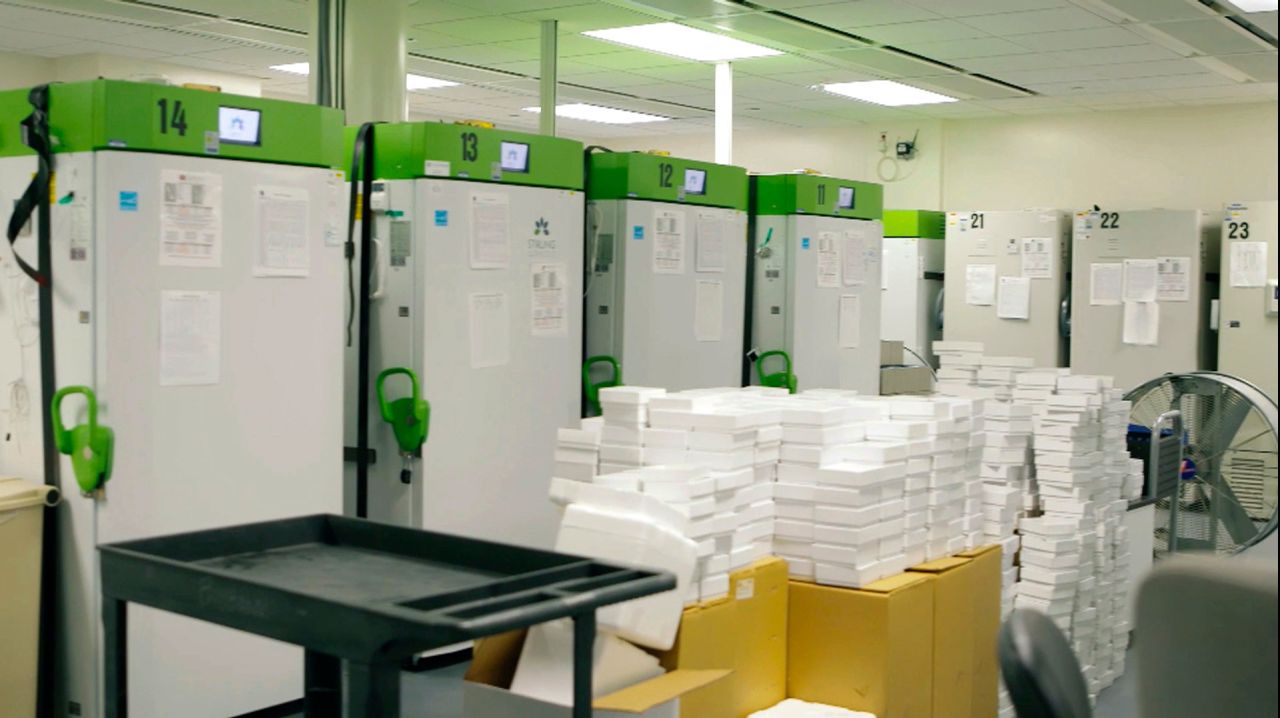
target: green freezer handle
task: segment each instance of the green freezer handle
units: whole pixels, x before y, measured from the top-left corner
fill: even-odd
[[[762,386],[787,389],[792,394],[796,394],[798,381],[792,370],[792,361],[788,354],[781,350],[771,350],[760,355],[756,363],[757,375]],[[784,362],[783,370],[775,373],[765,374],[764,365],[767,359],[775,356],[781,357]]]
[[[102,487],[110,477],[112,466],[114,442],[114,433],[112,429],[98,424],[97,417],[98,406],[95,393],[88,386],[68,386],[56,392],[51,402],[52,426],[55,446],[59,452],[70,456],[76,480],[83,493],[90,493]],[[61,405],[64,398],[74,394],[84,395],[87,405],[88,423],[78,425],[67,431],[62,421]]]
[[[583,363],[582,376],[584,388],[589,407],[598,416],[601,412],[601,407],[599,401],[599,391],[604,388],[622,386],[622,379],[620,365],[614,357],[606,355],[591,356]],[[611,378],[594,383],[590,379],[591,369],[597,364],[608,364],[612,369]]]
[[[430,414],[429,402],[421,398],[418,378],[412,370],[404,367],[394,367],[383,370],[376,379],[376,391],[382,418],[391,425],[401,453],[412,455],[417,453],[426,440],[428,433]],[[384,386],[387,379],[398,374],[406,375],[411,383],[411,395],[390,402],[386,399]]]

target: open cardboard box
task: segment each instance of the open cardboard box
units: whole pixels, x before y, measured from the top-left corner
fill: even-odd
[[[509,692],[527,632],[521,630],[498,635],[477,641],[471,666],[466,675],[463,693],[463,718],[572,718],[572,707],[548,702]],[[704,687],[727,676],[729,670],[697,670],[679,669],[595,699],[593,703],[594,718],[678,718],[680,712],[679,701],[681,696]]]

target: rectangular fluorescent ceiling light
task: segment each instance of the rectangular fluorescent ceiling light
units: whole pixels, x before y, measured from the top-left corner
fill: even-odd
[[[441,79],[415,74],[409,72],[406,76],[406,90],[411,91],[416,91],[458,86],[459,83]],[[305,76],[309,76],[309,62],[297,62],[270,66],[270,69],[290,74]]]
[[[458,86],[460,83],[437,78],[410,73],[406,75],[406,89],[409,91],[416,91]]]
[[[672,119],[667,117],[582,103],[556,105],[556,115],[560,117],[609,124],[634,124],[665,121]],[[525,107],[524,111],[537,113],[541,112],[541,107]]]
[[[1278,0],[1229,0],[1231,4],[1243,12],[1248,13],[1275,11],[1280,7]]]
[[[686,59],[708,62],[726,61],[739,59],[782,55],[781,51],[673,22],[663,22],[590,31],[581,33],[590,37],[644,50]]]
[[[818,86],[824,91],[862,101],[890,107],[954,102],[958,99],[889,80],[869,81],[826,84]]]

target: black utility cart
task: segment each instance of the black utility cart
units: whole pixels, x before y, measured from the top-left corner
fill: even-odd
[[[105,636],[106,718],[127,717],[127,604],[132,602],[298,645],[305,649],[305,705],[308,718],[350,716],[394,718],[400,715],[400,664],[419,652],[563,618],[574,619],[574,718],[591,716],[591,676],[596,608],[674,589],[676,580],[669,574],[624,568],[587,559],[331,515],[317,515],[105,545],[100,548]],[[348,691],[343,696],[341,662],[348,663]]]

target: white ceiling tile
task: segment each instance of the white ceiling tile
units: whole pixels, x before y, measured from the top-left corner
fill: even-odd
[[[706,24],[702,29],[734,33],[743,39],[786,51],[818,51],[843,48],[856,43],[840,34],[816,30],[809,26],[767,14],[740,14],[717,19]]]
[[[837,2],[791,10],[790,13],[810,21],[836,28],[853,28],[941,19],[938,14],[912,4],[896,0],[848,0],[844,2]]]
[[[1152,43],[1144,44],[1094,48],[1083,50],[1068,50],[1054,53],[1054,57],[1064,64],[1073,65],[1122,64],[1176,59],[1182,57],[1176,52]]]
[[[624,89],[633,86],[651,84],[655,83],[655,78],[647,76],[617,71],[592,71],[592,72],[567,75],[561,72],[560,77],[563,82],[570,82],[592,86],[617,88]]]
[[[306,55],[301,53],[293,53],[277,50],[254,47],[235,47],[226,49],[190,54],[190,57],[236,63],[248,66],[265,73],[273,65],[307,60]]]
[[[557,20],[559,24],[558,29],[561,34],[571,34],[600,29],[656,22],[662,20],[659,16],[612,5],[604,2],[592,2],[572,4],[566,1],[557,6],[508,15],[514,19],[528,21]]]
[[[734,93],[735,97],[778,102],[812,99],[816,91],[807,85],[781,82],[771,79],[743,77],[734,79]]]
[[[1098,28],[1113,25],[1109,21],[1098,15],[1076,7],[1005,13],[964,18],[962,22],[988,34],[1000,36],[1019,34]]]
[[[1102,28],[1012,35],[1005,38],[1034,51],[1045,52],[1111,47],[1142,44],[1147,41],[1127,28],[1116,26]]]
[[[1277,18],[1280,12],[1275,11],[1246,14],[1243,18],[1260,29],[1270,34],[1274,37],[1279,33]]]
[[[406,16],[408,24],[412,27],[422,26],[427,27],[437,23],[483,16],[487,11],[466,2],[455,2],[443,0],[418,0],[409,4]]]
[[[1272,52],[1218,56],[1216,59],[1242,71],[1256,81],[1263,82],[1277,82],[1277,52]]]
[[[75,40],[70,43],[41,49],[40,54],[46,57],[67,57],[88,54],[104,54],[137,59],[155,59],[162,57],[165,53],[153,51],[143,47],[132,47],[88,40]]]
[[[984,32],[970,25],[955,20],[943,19],[917,22],[854,28],[859,34],[884,44],[939,42],[986,36]]]
[[[238,46],[236,42],[230,39],[208,37],[178,28],[173,30],[167,29],[139,30],[120,34],[111,38],[111,42],[128,45],[142,46],[169,54],[190,54],[210,51]]]
[[[1210,98],[1241,101],[1258,101],[1275,100],[1277,93],[1277,85],[1274,81],[1269,83],[1253,83],[1212,87],[1186,88],[1175,88],[1156,90],[1153,94],[1166,99],[1178,101],[1190,101]]]
[[[1101,80],[1078,83],[1047,83],[1032,87],[1043,94],[1069,96],[1075,93],[1105,93],[1135,91],[1154,91],[1162,89],[1217,86],[1234,84],[1231,80],[1215,73],[1206,72],[1199,74]],[[1075,89],[1083,86],[1083,90]]]
[[[876,50],[858,50],[831,54],[831,56],[865,73],[891,77],[918,77],[942,74],[951,71],[934,64],[889,51],[874,49]]]
[[[951,75],[915,79],[911,84],[949,96],[964,99],[974,99],[981,100],[1016,97],[1021,97],[1027,94],[999,84],[964,75],[955,74]]]
[[[1266,44],[1243,29],[1224,19],[1210,19],[1160,23],[1153,23],[1151,27],[1174,38],[1207,55],[1215,55],[1256,51],[1271,49]]]
[[[23,29],[0,26],[0,51],[17,52],[35,51],[41,48],[65,44],[69,39],[57,35],[33,32]]]
[[[1195,1],[1179,0],[1091,0],[1095,4],[1111,8],[1139,22],[1152,22],[1170,20],[1203,18],[1213,11],[1206,12],[1207,8]]]
[[[999,13],[1060,8],[1069,6],[1068,0],[908,0],[911,4],[928,10],[945,17],[958,18]]]
[[[794,55],[777,56],[756,58],[733,61],[733,67],[735,76],[742,74],[769,77],[809,71],[823,71],[832,69],[832,64],[813,59]]]
[[[845,68],[831,68],[824,70],[817,70],[809,72],[791,73],[783,73],[770,78],[794,86],[810,87],[816,85],[840,82],[865,81],[877,79],[882,75],[875,73],[860,72]]]
[[[457,20],[432,24],[428,29],[449,36],[461,38],[474,43],[496,42],[516,40],[537,39],[540,34],[540,25],[536,22],[516,20],[505,17],[495,17],[494,16]]]
[[[933,59],[951,62],[975,58],[1027,53],[1027,48],[997,37],[978,37],[939,42],[922,43],[910,42],[899,42],[895,46]]]

